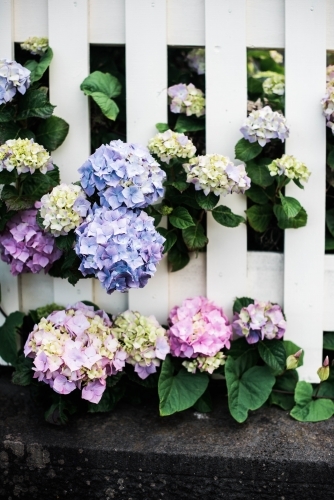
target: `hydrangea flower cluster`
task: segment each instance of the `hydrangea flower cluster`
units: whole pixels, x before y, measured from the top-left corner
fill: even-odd
[[[92,210],[83,223],[76,229],[77,239],[75,250],[81,261],[79,269],[84,276],[93,275],[98,278],[108,293],[118,290],[123,292],[130,288],[141,288],[145,286],[148,280],[156,272],[156,264],[162,259],[163,244],[165,240],[156,230],[153,223],[154,219],[142,211],[133,211],[123,207],[113,211],[106,207],[99,207],[95,204]]]
[[[106,387],[106,378],[122,370],[125,364],[126,353],[121,349],[118,341],[111,332],[111,321],[103,310],[94,311],[94,308],[80,302],[60,311],[55,311],[38,323],[30,334],[24,348],[24,355],[34,359],[34,378],[46,383],[56,392],[60,394],[68,394],[77,388],[82,390],[81,397],[93,403],[99,402]]]
[[[49,171],[54,169],[52,159],[46,150],[32,139],[15,139],[11,140],[7,140],[3,145],[0,145],[0,172],[3,170],[11,171],[15,169],[18,175],[29,172],[32,174],[37,170],[44,174]]]
[[[332,82],[334,79],[334,65],[329,65],[326,69],[326,82]]]
[[[148,146],[150,152],[157,155],[160,160],[168,164],[172,158],[192,158],[196,152],[196,148],[186,135],[168,130],[163,133],[159,133],[150,140]]]
[[[297,160],[294,156],[285,154],[279,159],[274,160],[268,167],[271,176],[284,175],[290,179],[297,179],[302,181],[307,182],[311,174],[311,173],[305,164]]]
[[[334,66],[328,66],[326,72],[326,92],[324,97],[321,102],[323,109],[323,114],[327,121],[327,125],[331,130],[334,135]]]
[[[244,164],[236,165],[227,157],[216,154],[206,154],[208,155],[192,158],[188,163],[183,165],[187,175],[187,182],[195,184],[195,190],[203,190],[206,196],[212,191],[215,195],[221,195],[225,196],[232,193],[244,193],[250,186],[250,178],[247,176]]]
[[[283,55],[277,51],[275,50],[270,50],[269,53],[272,59],[278,64],[282,64],[283,62]]]
[[[0,105],[11,101],[14,97],[17,91],[24,95],[29,87],[30,85],[30,70],[24,67],[20,64],[15,61],[4,59],[0,59]]]
[[[263,108],[263,103],[260,97],[256,101],[248,100],[247,101],[247,112],[248,114],[255,110],[258,110]]]
[[[159,165],[149,153],[147,149],[137,144],[125,143],[120,140],[116,140],[107,145],[101,145],[78,170],[81,175],[81,185],[89,197],[97,190],[100,197],[100,201],[103,206],[110,207],[114,210],[120,207],[137,208],[143,208],[157,201],[165,193],[162,184],[166,175]]]
[[[266,71],[262,72],[257,72],[254,76],[254,78],[265,78],[262,84],[263,90],[265,94],[270,95],[276,94],[277,95],[284,95],[285,91],[285,75],[281,74],[271,71]]]
[[[264,108],[250,113],[240,130],[246,140],[247,140],[251,143],[257,142],[263,147],[273,139],[280,139],[283,143],[289,136],[289,129],[286,123],[286,120],[284,116],[278,112],[273,112],[269,105],[264,107]]]
[[[182,301],[182,306],[176,306],[171,310],[168,321],[170,326],[168,332],[171,350],[171,354],[176,357],[187,358],[195,358],[195,363],[189,365],[189,361],[185,361],[184,364],[188,371],[194,372],[196,368],[210,373],[225,362],[224,357],[217,353],[223,348],[229,348],[232,334],[232,329],[222,309],[215,304],[204,297],[196,297]]]
[[[187,85],[182,83],[175,85],[168,88],[168,96],[171,98],[170,103],[170,109],[172,113],[184,113],[188,116],[195,115],[199,117],[205,114],[205,98],[202,90],[198,89],[192,84]]]
[[[49,45],[48,42],[48,38],[44,37],[30,37],[22,43],[21,42],[21,47],[22,49],[30,52],[31,54],[36,55],[43,55],[47,50]]]
[[[43,219],[43,226],[55,236],[65,235],[70,231],[78,227],[86,216],[90,207],[90,204],[80,186],[74,185],[61,184],[52,189],[50,194],[46,194],[41,198],[40,205],[40,214]]]
[[[145,317],[138,312],[126,311],[116,318],[113,325],[112,330],[113,335],[117,338],[122,348],[127,354],[126,362],[134,366],[134,370],[141,379],[145,379],[151,374],[156,373],[156,368],[160,366],[160,360],[164,360],[166,356],[170,351],[166,330],[160,325],[154,316]]]
[[[196,72],[199,76],[205,73],[205,49],[203,48],[194,48],[186,55],[187,59],[189,68]]]
[[[244,336],[249,344],[257,343],[259,340],[268,339],[279,339],[283,337],[286,329],[286,322],[281,308],[279,305],[268,302],[263,302],[255,300],[254,303],[242,308],[240,312],[235,315],[232,325],[233,331],[237,336]]]
[[[44,269],[45,274],[51,267],[53,263],[61,257],[62,251],[57,248],[55,242],[54,237],[41,230],[36,221],[37,209],[30,209],[17,212],[7,223],[5,230],[0,235],[0,247],[1,259],[11,265],[11,272],[14,276],[25,272],[38,273]]]

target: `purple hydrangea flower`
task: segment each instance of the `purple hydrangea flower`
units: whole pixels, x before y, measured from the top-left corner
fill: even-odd
[[[62,251],[56,247],[55,240],[53,236],[42,231],[36,221],[37,209],[30,209],[17,212],[7,223],[5,230],[0,235],[0,247],[1,259],[11,265],[12,275],[18,275],[22,273],[38,273],[44,269],[45,274],[51,267],[53,263],[61,257]]]
[[[205,114],[205,98],[202,90],[198,89],[192,84],[187,85],[182,83],[175,85],[168,88],[167,92],[170,99],[170,109],[172,113],[184,113],[188,116],[195,115],[199,117]]]
[[[165,193],[162,184],[166,176],[165,172],[161,168],[145,147],[130,143],[125,143],[120,140],[116,140],[107,145],[101,145],[78,170],[81,175],[81,184],[86,193],[90,196],[97,191],[102,205],[114,209],[121,207],[136,208],[143,208],[157,201]]]
[[[263,302],[255,300],[254,303],[247,306],[241,309],[240,313],[236,313],[232,324],[233,332],[239,336],[245,336],[246,340],[249,344],[257,343],[259,340],[268,339],[279,339],[283,337],[286,329],[286,322],[281,307],[277,304],[273,304],[269,302]]]
[[[14,97],[18,90],[23,96],[30,85],[30,70],[24,67],[20,64],[15,61],[4,59],[0,59],[0,105],[11,101]]]
[[[186,55],[189,67],[193,70],[199,75],[201,75],[205,73],[205,48],[194,48]]]
[[[92,274],[98,278],[108,293],[118,290],[123,292],[130,288],[141,288],[145,286],[148,280],[156,272],[156,264],[162,259],[163,244],[165,240],[155,229],[152,218],[143,211],[133,211],[124,207],[113,210],[95,205],[84,222],[76,229],[77,239],[75,250],[81,261],[80,270],[84,276]]]
[[[270,106],[266,106],[261,109],[256,110],[250,113],[240,130],[246,140],[247,140],[251,143],[258,142],[262,147],[272,139],[280,139],[283,143],[289,136],[289,129],[286,123],[285,117],[280,113],[272,110]]]

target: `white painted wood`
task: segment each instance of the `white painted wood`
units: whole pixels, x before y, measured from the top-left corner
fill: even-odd
[[[334,2],[331,0],[327,0],[326,5],[326,22],[327,26],[326,35],[327,35],[326,42],[327,50],[334,50]]]
[[[127,141],[145,144],[156,132],[155,123],[167,121],[167,69],[166,0],[126,0],[126,71],[127,93]],[[154,314],[159,321],[166,321],[168,313],[168,276],[167,261],[163,258],[154,277],[150,279],[145,289],[133,290],[129,291],[129,308],[139,311],[143,314]]]
[[[6,58],[11,60],[13,56],[13,42],[14,38],[13,29],[14,25],[13,20],[13,0],[1,0],[0,5],[0,59]]]
[[[205,8],[205,0],[168,0],[168,31],[167,33],[169,45],[192,46],[203,46],[205,43],[205,30],[204,26]]]
[[[117,315],[123,312],[128,309],[128,293],[121,293],[116,291],[110,295],[107,294],[105,290],[102,286],[100,282],[96,279],[94,282],[94,303],[98,305],[102,309],[111,314]]]
[[[10,267],[5,263],[0,260],[0,274],[1,296],[1,305],[6,314],[8,314],[17,310],[21,309],[20,296],[20,292],[19,279],[10,273]]]
[[[57,106],[54,114],[66,120],[70,126],[69,133],[65,141],[52,155],[55,162],[60,168],[61,180],[68,183],[79,180],[77,170],[90,155],[90,140],[88,102],[87,98],[80,89],[80,84],[89,73],[88,15],[88,0],[48,0],[48,11],[49,41],[54,53],[54,57],[50,67],[50,101]],[[80,299],[93,300],[93,285],[92,280],[81,280],[75,289],[67,281],[60,279],[54,281],[54,300],[60,302],[72,302]]]
[[[334,255],[325,255],[325,261],[324,268],[325,266],[324,283],[324,312],[323,331],[334,331],[334,319],[333,308],[334,286]]]
[[[190,263],[184,269],[170,274],[169,279],[169,312],[175,305],[181,305],[183,301],[187,298],[198,296],[206,296],[206,253],[198,253],[197,257],[195,253],[191,253]]]
[[[247,296],[260,300],[269,301],[283,305],[283,297],[284,259],[283,254],[271,252],[256,252],[252,251],[247,253]]]
[[[117,44],[125,44],[125,0],[89,0],[89,35],[90,43],[99,44],[104,44],[108,43]]]
[[[271,49],[276,48],[284,48],[285,42],[284,12],[285,12],[284,0],[247,0],[247,47],[267,48]]]
[[[43,273],[33,274],[28,273],[20,275],[20,285],[22,292],[21,300],[22,304],[21,311],[27,312],[32,309],[54,302],[53,278],[50,276]]]
[[[324,93],[326,61],[326,35],[325,28],[326,0],[287,0],[285,4],[286,42],[285,64],[286,70],[286,116],[291,132],[286,144],[286,153],[295,155],[299,159],[305,162],[312,172],[311,179],[303,192],[291,183],[287,186],[286,195],[297,197],[308,213],[308,222],[305,228],[285,230],[284,306],[288,321],[287,337],[303,347],[305,351],[304,365],[300,370],[300,375],[303,379],[316,382],[318,378],[316,372],[322,362],[322,323],[324,303],[323,291],[324,287],[325,176],[325,163],[326,140],[324,119],[321,113],[320,100]],[[307,85],[301,85],[301,76],[307,66],[308,72]]]
[[[34,36],[43,37],[48,36],[48,4],[47,0],[14,0],[15,19],[14,42],[22,42],[28,38]]]
[[[246,63],[246,0],[206,0],[206,9],[205,13],[206,31],[206,147],[207,153],[219,153],[234,159],[234,145],[241,137],[239,130],[246,116],[247,86]],[[246,227],[243,223],[237,228],[226,228],[217,224],[209,213],[208,216],[208,233],[209,243],[207,251],[207,296],[223,306],[228,315],[232,310],[233,298],[244,294],[246,289],[247,271],[247,240]],[[221,199],[221,203],[230,207],[234,213],[243,215],[246,208],[246,199],[240,195],[231,195]]]

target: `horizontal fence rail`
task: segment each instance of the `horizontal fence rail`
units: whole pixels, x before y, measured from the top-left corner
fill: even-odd
[[[285,231],[285,253],[247,252],[246,227],[231,229],[220,227],[209,217],[208,224],[209,245],[207,253],[194,256],[186,269],[169,274],[166,259],[161,262],[158,272],[145,289],[109,296],[94,280],[81,280],[75,288],[62,280],[43,275],[24,275],[18,278],[12,277],[6,264],[0,263],[3,306],[7,313],[19,308],[24,311],[53,301],[65,304],[83,299],[92,300],[110,312],[118,313],[129,307],[140,310],[144,314],[154,314],[165,324],[169,309],[189,296],[205,295],[215,300],[229,312],[235,296],[246,295],[283,304],[288,318],[287,337],[305,348],[305,364],[300,373],[304,380],[317,381],[316,371],[322,361],[322,331],[334,330],[332,307],[334,295],[334,255],[324,255],[325,179],[325,125],[319,101],[325,89],[326,50],[334,50],[334,2],[329,0],[40,0],[0,0],[0,58],[14,58],[14,42],[21,42],[31,36],[48,36],[55,55],[50,70],[50,100],[57,105],[56,113],[70,123],[70,132],[65,142],[53,155],[64,182],[77,179],[77,170],[90,153],[88,100],[80,90],[80,83],[89,74],[89,44],[126,44],[127,126],[128,140],[145,143],[155,133],[154,124],[167,121],[167,46],[206,46],[207,153],[219,152],[234,158],[234,144],[240,137],[239,129],[246,114],[247,85],[246,62],[246,47],[280,49],[286,49],[286,116],[292,132],[285,150],[306,162],[313,173],[301,201],[308,211],[309,221],[305,228]],[[223,200],[237,213],[242,215],[246,207],[246,199],[240,195]],[[307,86],[301,79],[307,70]],[[293,186],[287,190],[293,194]]]

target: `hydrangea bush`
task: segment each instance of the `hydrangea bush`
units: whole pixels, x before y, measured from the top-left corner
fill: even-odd
[[[326,128],[326,146],[327,156],[326,161],[327,165],[326,170],[326,221],[325,248],[327,253],[333,253],[334,249],[334,228],[333,224],[334,218],[334,204],[333,200],[334,188],[334,69],[333,62],[334,62],[332,54],[328,54],[328,59],[329,65],[326,72],[326,89],[325,94],[321,102],[323,114],[325,118]]]

